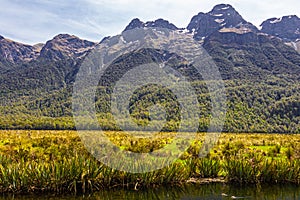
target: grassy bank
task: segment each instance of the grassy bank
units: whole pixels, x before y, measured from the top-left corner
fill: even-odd
[[[199,158],[198,154],[205,134],[199,134],[196,140],[192,145],[176,162],[169,166],[153,172],[136,174],[119,171],[109,168],[92,157],[84,147],[76,131],[0,131],[0,192],[7,192],[21,193],[34,192],[73,193],[87,192],[111,188],[121,187],[138,190],[147,187],[155,187],[161,185],[182,185],[192,178],[196,179],[220,177],[228,182],[236,182],[244,184],[255,183],[289,183],[300,184],[300,135],[258,134],[222,134],[217,144],[205,158]],[[108,137],[117,145],[125,149],[137,152],[144,152],[163,147],[173,137],[172,133],[157,141],[129,137],[120,132],[107,132]]]

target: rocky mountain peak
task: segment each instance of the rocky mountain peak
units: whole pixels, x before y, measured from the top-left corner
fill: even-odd
[[[178,28],[173,24],[166,20],[162,19],[161,18],[154,21],[149,21],[145,23],[141,21],[137,18],[134,18],[125,29],[124,31],[131,30],[137,28],[142,28],[149,27],[153,28],[156,27],[169,29],[173,30],[177,30],[180,28]]]
[[[215,6],[214,6],[212,10],[209,12],[213,13],[215,12],[219,12],[222,11],[220,12],[234,11],[236,12],[234,8],[229,4],[219,4]]]
[[[40,58],[48,59],[53,60],[59,60],[68,57],[74,57],[79,58],[83,56],[96,45],[94,42],[86,41],[88,40],[83,40],[73,35],[65,34],[59,34],[49,41],[44,45],[41,51]]]
[[[65,34],[59,34],[52,39],[54,40],[64,39],[75,38],[79,38],[73,35]]]
[[[271,18],[263,22],[261,25],[262,28],[261,31],[270,35],[276,36],[282,39],[287,42],[295,41],[300,38],[300,18],[295,15],[290,15],[288,16],[284,16],[280,18]]]
[[[199,40],[208,36],[216,31],[218,31],[224,28],[230,28],[233,30],[232,28],[241,29],[248,29],[248,31],[252,31],[256,32],[257,28],[253,25],[245,20],[243,18],[231,5],[227,4],[219,4],[214,7],[210,12],[206,13],[202,13],[202,12],[197,15],[193,17],[187,28],[189,32],[194,34],[195,39]]]
[[[136,28],[143,28],[144,26],[144,21],[143,23],[140,19],[136,18],[132,20],[127,26],[124,31],[130,30]]]
[[[34,49],[34,47],[29,45],[23,44],[16,42],[13,41],[9,39],[7,39],[2,36],[0,36],[0,60],[6,61],[10,63],[17,63],[24,62],[28,62],[38,57],[39,53],[39,51]]]
[[[178,28],[173,24],[166,20],[159,18],[161,19],[158,19],[154,21],[152,21],[146,22],[145,26],[148,27],[157,27],[169,29],[173,30],[177,30],[180,28]]]
[[[247,23],[242,17],[231,5],[227,4],[218,4],[220,5],[216,5],[208,14],[212,16],[213,18],[218,19],[223,19],[225,24],[224,25],[224,26],[229,27],[231,26],[234,27],[239,24],[241,23],[245,24]]]

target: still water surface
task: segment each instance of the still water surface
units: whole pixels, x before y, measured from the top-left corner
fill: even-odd
[[[183,187],[162,187],[155,189],[150,189],[141,191],[119,190],[114,190],[98,192],[90,195],[72,196],[57,196],[57,197],[50,195],[36,195],[16,196],[12,195],[0,196],[0,200],[8,199],[23,200],[40,200],[44,199],[59,200],[61,199],[66,200],[81,200],[85,199],[108,200],[151,200],[155,199],[180,200],[196,200],[201,199],[208,200],[231,199],[243,199],[266,200],[300,200],[300,186],[291,185],[253,186],[228,185],[222,184],[208,184],[206,185],[187,185]]]

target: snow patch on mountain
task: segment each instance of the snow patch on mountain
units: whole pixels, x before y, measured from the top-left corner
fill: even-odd
[[[212,16],[220,17],[224,15],[222,14],[213,14]]]
[[[278,23],[282,21],[282,17],[280,18],[278,18],[272,21],[269,22],[273,24],[275,23]]]
[[[215,19],[214,21],[218,23],[222,23],[226,20],[224,19]]]
[[[230,8],[230,6],[227,6],[220,9],[225,10],[226,10]]]

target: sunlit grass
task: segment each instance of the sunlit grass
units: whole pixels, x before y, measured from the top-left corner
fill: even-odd
[[[300,184],[300,135],[258,134],[222,134],[217,143],[205,158],[199,158],[199,154],[205,134],[201,133],[197,135],[195,140],[192,144],[175,163],[156,171],[145,173],[128,173],[109,168],[95,159],[85,148],[76,131],[7,131],[0,131],[0,191],[17,193],[24,192],[38,192],[45,191],[57,193],[69,193],[88,192],[110,188],[121,187],[132,189],[138,189],[162,185],[183,184],[191,178],[213,178],[220,177],[230,182],[249,183],[283,183],[287,182]],[[104,133],[114,144],[122,149],[137,152],[151,152],[171,144],[178,148],[185,145],[184,139],[177,143],[173,143],[176,133],[163,133],[157,134],[153,137],[142,138],[145,134],[136,132],[128,134],[121,132],[112,131]],[[146,135],[152,136],[152,132]],[[175,153],[170,150],[169,154]],[[121,159],[120,165],[124,164]]]

